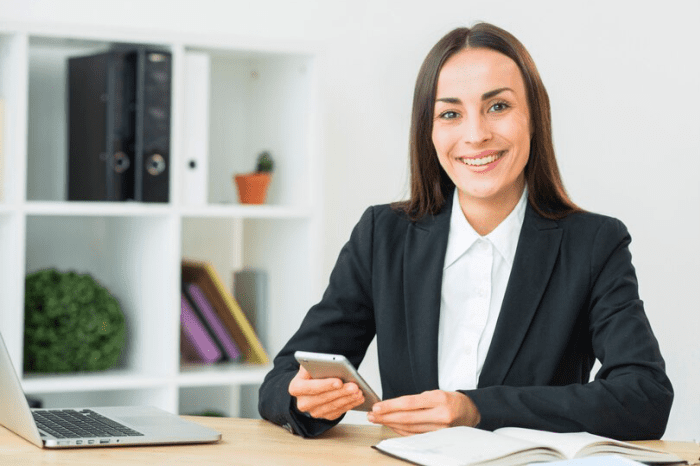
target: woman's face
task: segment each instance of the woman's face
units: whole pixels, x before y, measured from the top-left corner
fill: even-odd
[[[531,132],[529,111],[525,86],[521,73],[515,62],[503,54],[484,48],[467,48],[452,56],[443,66],[438,78],[432,136],[432,140],[443,168],[459,190],[460,203],[463,207],[475,203],[493,206],[516,205],[525,183],[524,169],[529,157]]]

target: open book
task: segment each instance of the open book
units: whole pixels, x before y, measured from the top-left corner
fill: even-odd
[[[616,455],[645,463],[664,464],[678,463],[687,464],[684,460],[673,454],[586,433],[555,433],[521,428],[507,427],[491,432],[469,427],[452,427],[417,435],[387,439],[374,446],[378,450],[389,455],[421,465],[434,466],[517,466],[540,462],[547,462],[606,455]]]

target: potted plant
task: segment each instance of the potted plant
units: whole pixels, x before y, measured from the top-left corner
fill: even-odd
[[[256,169],[253,173],[239,174],[235,175],[234,179],[238,189],[239,201],[243,204],[263,204],[265,201],[268,187],[270,183],[274,166],[274,161],[271,155],[268,151],[264,151],[259,154],[257,160]]]

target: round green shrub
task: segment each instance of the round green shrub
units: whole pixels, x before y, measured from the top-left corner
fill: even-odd
[[[115,366],[124,346],[126,332],[124,316],[117,300],[89,275],[72,272],[60,272],[54,269],[46,269],[27,275],[25,282],[25,307],[24,370],[30,372],[65,372],[106,370]]]

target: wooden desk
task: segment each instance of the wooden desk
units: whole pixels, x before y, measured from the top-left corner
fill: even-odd
[[[305,439],[292,435],[282,428],[261,420],[222,418],[188,417],[189,419],[222,432],[223,438],[219,443],[200,445],[92,448],[57,450],[42,450],[0,426],[0,465],[47,465],[82,466],[118,465],[149,466],[166,465],[170,466],[185,465],[207,466],[212,465],[303,466],[343,464],[354,465],[406,465],[410,464],[387,456],[369,447],[383,439],[396,436],[393,432],[386,428],[375,426],[365,426],[339,425],[316,439]],[[700,447],[691,442],[643,442],[650,446],[670,450],[682,457],[697,463],[700,452]]]

